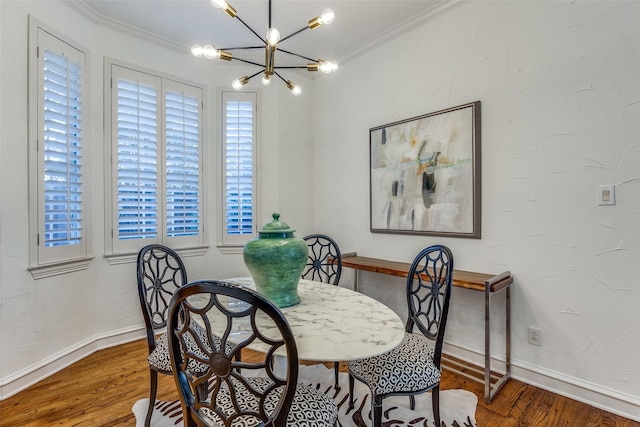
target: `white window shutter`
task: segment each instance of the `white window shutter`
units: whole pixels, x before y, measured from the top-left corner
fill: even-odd
[[[200,162],[200,144],[199,107],[200,101],[197,97],[171,90],[165,90],[165,142],[166,178],[165,182],[166,190],[166,225],[168,237],[174,237],[197,236],[201,231]]]
[[[83,161],[81,152],[82,114],[82,69],[81,65],[62,55],[44,48],[44,145],[44,247],[50,247],[80,244],[83,236],[82,193],[82,165]]]
[[[157,89],[155,85],[119,77],[116,81],[117,89],[117,235],[119,240],[138,239],[156,239],[158,235],[158,222],[159,218],[158,207],[158,114]]]
[[[255,234],[255,191],[256,185],[255,176],[256,130],[256,94],[250,93],[243,93],[223,92],[223,114],[224,190],[224,212],[223,243],[242,243]]]

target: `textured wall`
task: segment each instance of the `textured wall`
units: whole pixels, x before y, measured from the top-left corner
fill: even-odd
[[[410,260],[419,249],[434,242],[445,243],[455,251],[457,268],[492,273],[511,270],[516,280],[514,288],[513,358],[521,376],[528,371],[602,393],[601,406],[608,398],[637,405],[640,400],[640,124],[640,3],[620,1],[533,2],[479,1],[465,4],[398,37],[395,41],[373,47],[369,54],[342,64],[338,73],[318,79],[301,98],[290,98],[287,91],[263,90],[263,101],[271,107],[265,113],[262,154],[266,166],[261,176],[264,191],[263,220],[275,209],[301,234],[314,230],[334,234],[344,251],[397,260]],[[103,211],[102,66],[105,55],[206,84],[209,105],[215,105],[215,89],[238,75],[238,68],[205,66],[188,55],[103,28],[56,1],[1,1],[0,6],[0,183],[0,390],[10,392],[17,378],[95,340],[141,325],[131,263],[112,267],[102,256],[104,244]],[[92,73],[94,261],[87,271],[34,281],[27,271],[26,105],[27,25],[28,13],[88,47],[92,53]],[[368,128],[476,100],[482,100],[483,239],[477,240],[369,234]],[[474,351],[482,349],[482,300],[472,291],[456,290],[447,337],[451,344]],[[245,274],[239,255],[222,255],[213,246],[205,256],[186,259],[192,279]],[[217,158],[215,110],[209,109],[206,130],[208,169],[207,215],[217,218]],[[402,312],[401,280],[373,275],[362,275],[364,289]],[[595,187],[602,184],[616,184],[617,206],[596,207]],[[526,328],[530,325],[542,328],[542,347],[527,345]],[[498,329],[494,357],[504,348]],[[209,230],[209,242],[216,244],[216,230]],[[493,313],[501,320],[501,300]],[[307,147],[313,136],[313,154]]]
[[[509,269],[514,274],[512,355],[519,374],[534,373],[607,396],[632,406],[640,404],[640,124],[640,3],[599,1],[546,2],[477,1],[462,5],[385,44],[373,47],[367,55],[341,65],[340,72],[316,84],[314,171],[317,183],[325,173],[341,185],[330,187],[318,184],[313,188],[316,227],[337,236],[344,251],[357,250],[360,255],[408,261],[423,247],[436,242],[452,247],[458,269],[495,273]],[[375,234],[369,232],[368,128],[478,100],[482,103],[482,240]],[[446,340],[461,348],[482,351],[482,297],[470,291],[456,290]],[[365,273],[360,280],[367,291],[402,311],[402,280]],[[603,184],[616,185],[616,206],[596,206],[596,186]],[[527,344],[527,326],[542,328],[542,346]],[[500,329],[496,328],[495,357],[504,347]],[[500,301],[494,314],[501,316]]]

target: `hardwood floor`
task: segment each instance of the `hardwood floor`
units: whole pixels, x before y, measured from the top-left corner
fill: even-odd
[[[137,400],[148,396],[149,385],[146,341],[141,340],[97,352],[18,394],[0,402],[0,427],[82,426],[135,426],[135,421],[131,409]],[[482,385],[465,377],[445,371],[443,375],[442,389],[461,388],[474,392],[479,400],[476,417],[479,426],[580,426],[617,426],[640,427],[639,423],[513,380],[509,381],[490,405],[484,402]],[[158,400],[177,400],[177,395],[172,377],[160,375]]]

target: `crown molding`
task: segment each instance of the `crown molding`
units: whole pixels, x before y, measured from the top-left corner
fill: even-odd
[[[462,5],[470,2],[472,0],[443,0],[435,2],[433,6],[393,27],[382,32],[377,36],[354,48],[349,50],[338,58],[338,63],[343,64],[355,59],[376,47],[412,30],[417,26],[441,16]]]
[[[105,16],[97,12],[83,1],[73,0],[63,0],[63,2],[79,13],[90,19],[95,24],[142,40],[157,44],[161,46],[181,53],[190,52],[190,47],[148,31],[143,30],[139,28]]]

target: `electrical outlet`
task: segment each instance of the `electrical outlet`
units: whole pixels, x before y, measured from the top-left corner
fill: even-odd
[[[542,346],[541,345],[541,329],[532,327],[528,327],[528,343],[532,345]]]

